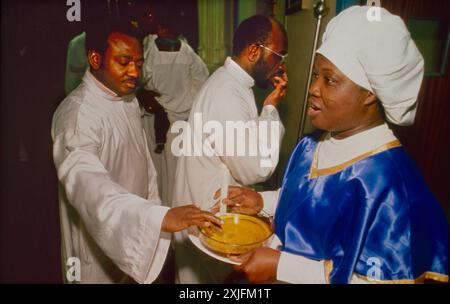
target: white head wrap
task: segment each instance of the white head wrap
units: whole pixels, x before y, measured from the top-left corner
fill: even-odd
[[[322,44],[317,51],[329,60],[343,73],[355,83],[375,94],[382,103],[388,120],[396,125],[411,125],[414,121],[417,104],[417,97],[423,77],[424,65],[423,58],[412,39],[402,19],[390,13],[385,9],[380,8],[380,20],[374,20],[368,17],[369,6],[354,6],[345,10],[331,20],[328,25],[322,39]]]

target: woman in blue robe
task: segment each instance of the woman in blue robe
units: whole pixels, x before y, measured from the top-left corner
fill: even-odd
[[[413,124],[417,98],[423,76],[423,59],[400,18],[381,8],[381,22],[372,23],[366,19],[368,7],[355,6],[344,11],[329,23],[314,63],[313,81],[309,89],[308,114],[313,125],[324,132],[305,137],[298,143],[289,160],[279,192],[259,195],[250,189],[231,187],[227,203],[236,210],[251,207],[257,212],[276,201],[275,222],[276,246],[259,248],[231,259],[242,263],[234,269],[244,272],[252,283],[276,280],[294,283],[311,283],[315,282],[346,283],[378,282],[385,283],[416,283],[430,280],[448,283],[448,223],[439,204],[427,187],[416,166],[387,125],[386,121],[400,125]]]

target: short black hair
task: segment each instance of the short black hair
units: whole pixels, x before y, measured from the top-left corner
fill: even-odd
[[[120,21],[112,21],[98,22],[97,24],[89,26],[86,30],[86,51],[87,53],[92,50],[97,52],[103,55],[108,47],[108,38],[111,33],[117,32],[125,34],[129,36],[134,37],[142,43],[143,34],[140,30],[135,27],[128,21]]]
[[[237,56],[244,50],[247,45],[252,44],[264,44],[268,38],[269,35],[272,29],[272,25],[271,20],[269,17],[262,15],[254,15],[244,20],[240,25],[239,25],[234,34],[233,41],[233,56]]]

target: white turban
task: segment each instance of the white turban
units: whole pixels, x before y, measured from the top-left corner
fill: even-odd
[[[343,73],[356,84],[374,93],[381,102],[385,111],[387,119],[391,122],[398,125],[411,125],[414,121],[417,104],[417,97],[423,77],[424,65],[423,58],[412,39],[403,21],[397,16],[393,15],[384,9],[380,7],[380,19],[374,20],[367,11],[372,8],[372,13],[375,8],[368,6],[353,6],[343,11],[329,22],[322,39],[322,44],[317,51],[329,60]]]

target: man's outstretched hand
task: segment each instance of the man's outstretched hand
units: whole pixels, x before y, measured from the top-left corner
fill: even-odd
[[[211,212],[204,211],[195,206],[194,204],[184,206],[172,208],[167,212],[163,220],[161,227],[162,231],[169,232],[176,232],[187,228],[190,226],[195,225],[204,228],[212,227],[214,225],[220,227],[223,223],[221,219],[215,216]]]

